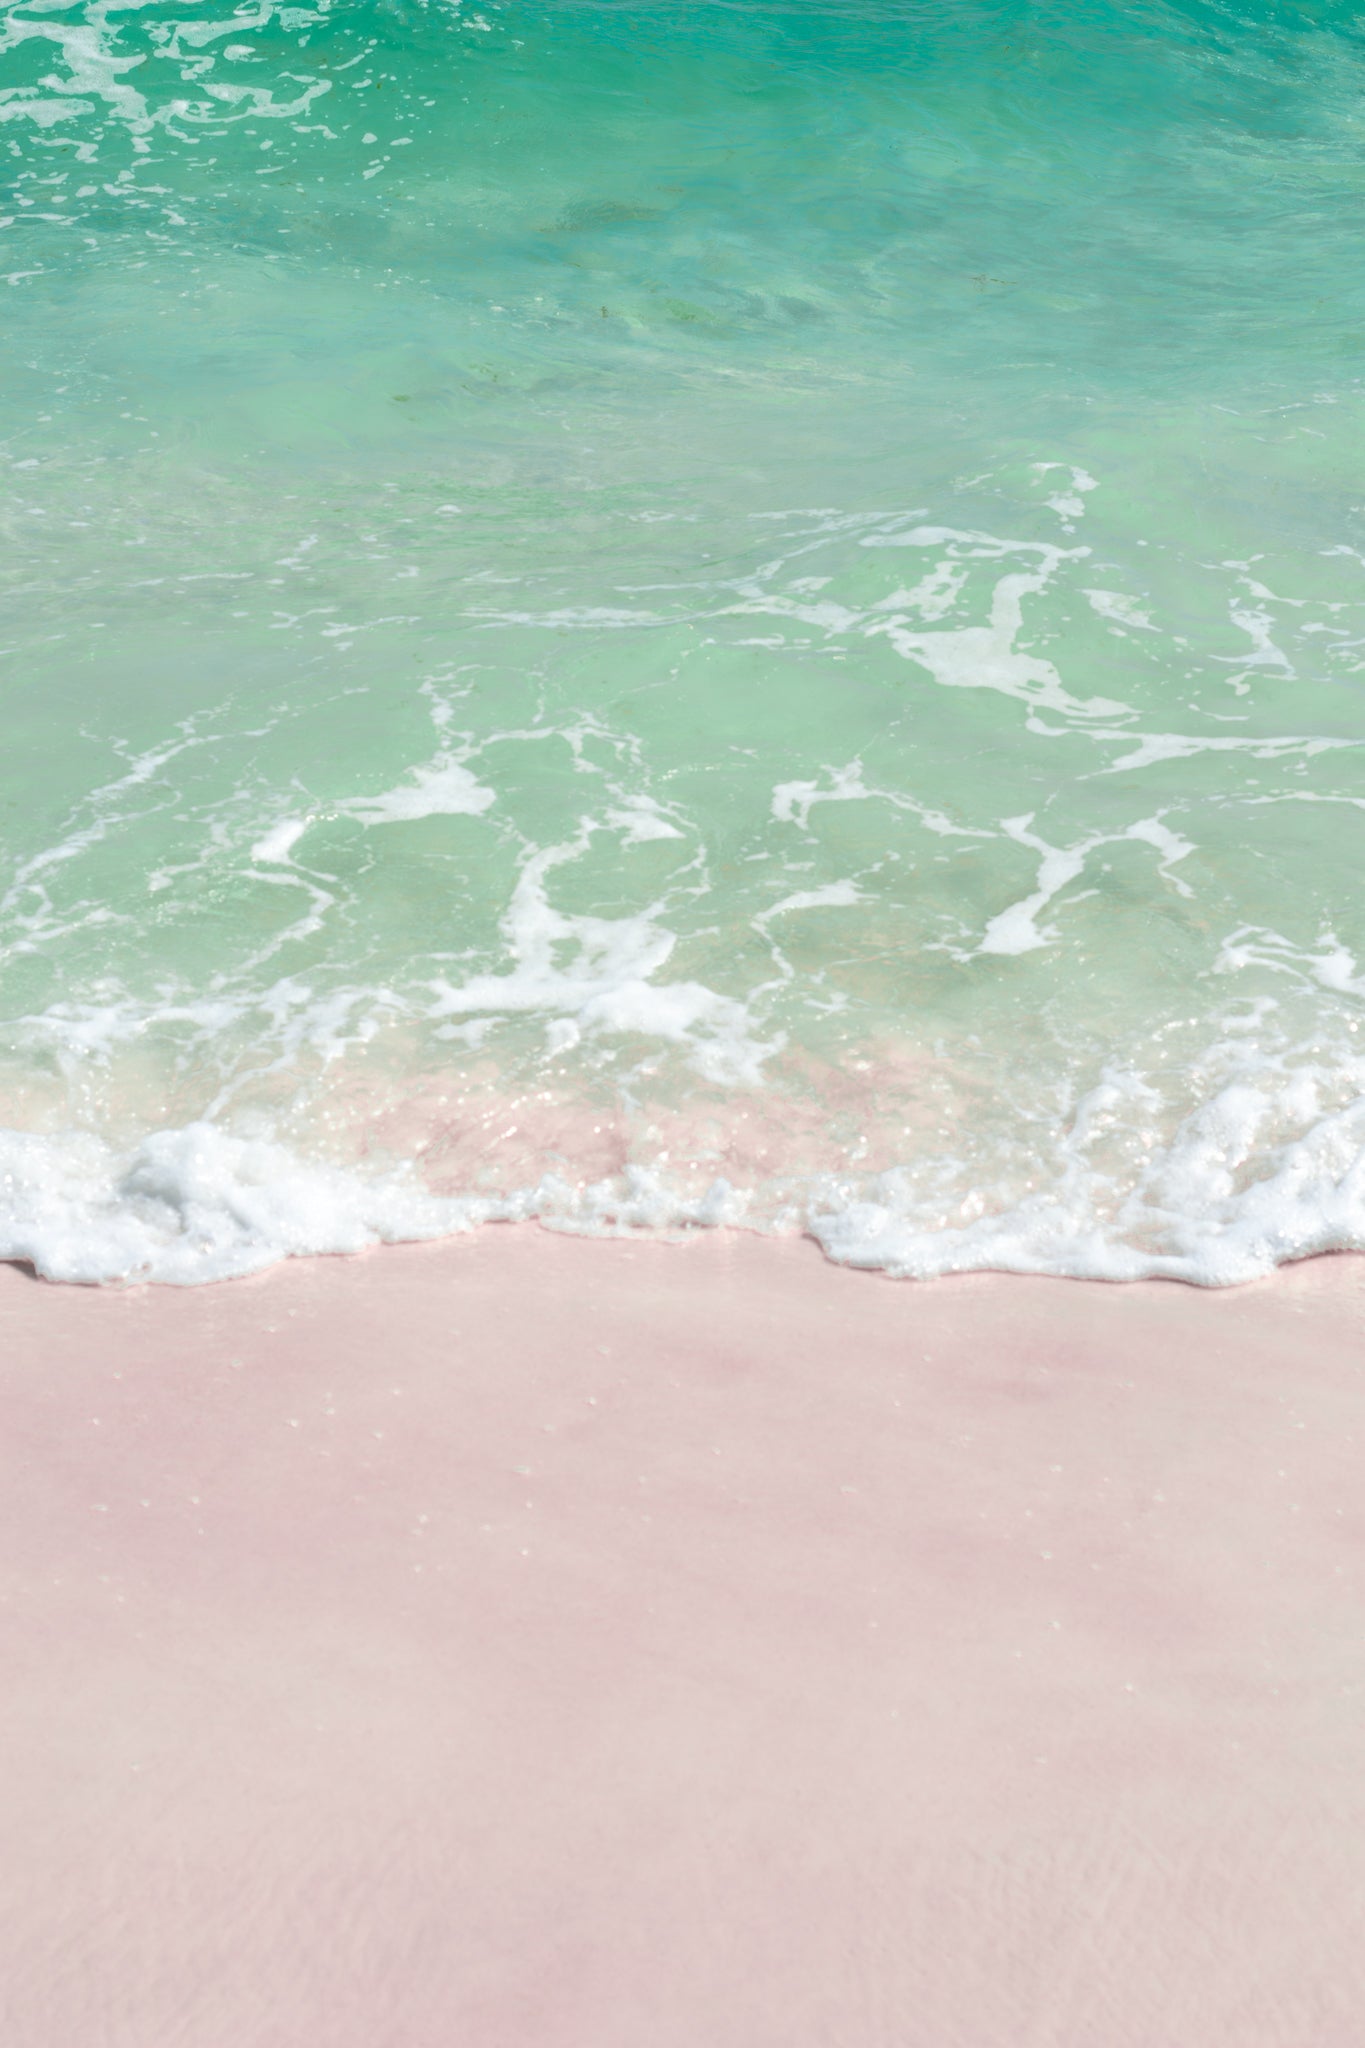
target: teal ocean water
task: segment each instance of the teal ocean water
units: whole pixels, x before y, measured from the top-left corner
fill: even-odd
[[[59,1278],[201,1280],[308,1253],[526,1215],[577,1230],[806,1229],[837,1259],[912,1275],[976,1267],[1233,1282],[1318,1249],[1365,1245],[1365,773],[1365,34],[1351,8],[1203,0],[675,0],[405,0],[353,5],[4,0],[0,38],[3,749],[0,753],[0,1251]]]

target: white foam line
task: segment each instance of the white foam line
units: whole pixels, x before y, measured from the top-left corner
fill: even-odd
[[[863,894],[851,880],[841,880],[786,896],[752,919],[753,925],[762,928],[773,918],[796,911],[833,907],[849,907],[864,900]]]
[[[479,1015],[542,1014],[553,1031],[553,1047],[562,1051],[586,1034],[638,1034],[688,1046],[690,1064],[707,1079],[737,1085],[759,1086],[764,1062],[784,1043],[779,1035],[763,1042],[753,1035],[747,1005],[694,981],[659,983],[655,980],[674,950],[677,936],[656,921],[662,907],[656,903],[635,914],[615,919],[558,912],[548,901],[547,879],[553,869],[583,854],[595,825],[587,820],[574,840],[536,851],[525,859],[501,929],[514,964],[507,972],[477,974],[457,986],[443,978],[432,981],[428,1016],[435,1020]]]
[[[1333,992],[1365,997],[1365,978],[1353,953],[1331,931],[1320,934],[1318,952],[1301,947],[1271,928],[1243,926],[1225,938],[1212,970],[1216,973],[1235,973],[1254,966],[1312,981]]]
[[[332,805],[331,809],[369,826],[416,820],[435,815],[480,815],[496,803],[496,792],[478,780],[462,761],[450,756],[440,756],[433,762],[410,770],[410,781],[369,798],[352,798]]]
[[[633,1165],[609,1179],[575,1187],[556,1176],[486,1194],[432,1195],[410,1170],[378,1176],[306,1161],[270,1140],[245,1138],[204,1120],[153,1134],[122,1150],[86,1133],[51,1136],[0,1130],[0,1257],[27,1260],[48,1278],[71,1281],[150,1280],[188,1284],[255,1271],[287,1256],[354,1251],[376,1242],[448,1235],[487,1221],[531,1218],[588,1235],[719,1225],[807,1230],[836,1261],[906,1277],[990,1269],[1122,1280],[1162,1276],[1213,1286],[1242,1283],[1288,1260],[1332,1250],[1365,1249],[1365,1059],[1341,1067],[1224,1043],[1204,1063],[1206,1085],[1193,1104],[1173,1116],[1153,1081],[1124,1068],[1108,1069],[1058,1126],[1035,1128],[1047,1165],[1045,1189],[1010,1195],[964,1161],[929,1160],[867,1176],[823,1176],[765,1191],[716,1180],[700,1194],[674,1186],[663,1166]]]
[[[1106,775],[1143,769],[1161,762],[1191,758],[1204,753],[1226,753],[1245,752],[1260,760],[1276,760],[1299,754],[1308,759],[1325,752],[1358,747],[1363,743],[1354,739],[1296,735],[1264,737],[1211,737],[1182,734],[1145,734],[1129,730],[1123,732],[1095,731],[1092,738],[1121,740],[1128,745],[1137,742],[1132,752],[1093,773]],[[1047,736],[1061,736],[1054,732]]]
[[[1186,897],[1193,892],[1168,870],[1195,849],[1193,843],[1173,832],[1157,817],[1138,821],[1121,833],[1092,835],[1068,848],[1055,848],[1030,830],[1033,814],[1002,821],[1002,830],[1017,842],[1042,853],[1034,892],[991,919],[975,955],[1018,955],[1056,942],[1056,931],[1038,929],[1037,916],[1071,882],[1081,874],[1091,853],[1103,846],[1132,841],[1149,844],[1162,855],[1158,872]]]
[[[898,654],[924,668],[941,687],[994,690],[1038,709],[1084,719],[1121,716],[1129,712],[1127,705],[1105,698],[1078,699],[1066,690],[1053,663],[1019,650],[1015,643],[1023,625],[1023,598],[1043,591],[1061,562],[1088,557],[1089,549],[1062,549],[1047,543],[1000,541],[989,535],[939,527],[923,527],[897,537],[877,536],[865,538],[861,546],[947,546],[953,559],[1000,559],[1012,553],[1031,553],[1041,557],[1035,570],[1010,572],[999,579],[992,594],[989,622],[985,625],[926,631],[910,622],[904,613],[876,617],[864,627],[868,637],[885,636]]]
[[[773,786],[770,814],[778,821],[795,824],[803,831],[809,831],[810,811],[815,805],[829,802],[880,801],[917,816],[925,828],[940,836],[988,839],[999,836],[995,829],[960,826],[937,809],[903,793],[868,786],[863,779],[862,763],[856,760],[837,769],[827,766],[823,772],[830,778],[830,786],[824,789],[814,780],[795,780]]]
[[[286,819],[274,827],[251,847],[252,861],[267,863],[281,863],[289,861],[292,849],[307,830],[311,820],[306,817]]]

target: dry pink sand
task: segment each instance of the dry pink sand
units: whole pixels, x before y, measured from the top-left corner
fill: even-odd
[[[0,1707],[0,2040],[5,2048],[1064,2048],[1355,2048],[1365,2041],[1365,1259],[1323,1259],[1233,1293],[980,1277],[912,1286],[834,1270],[808,1244],[711,1237],[682,1248],[590,1242],[501,1227],[469,1241],[282,1267],[261,1279],[183,1291],[85,1292],[0,1272],[4,1659]]]

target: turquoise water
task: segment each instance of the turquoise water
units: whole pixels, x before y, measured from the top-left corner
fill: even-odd
[[[203,1280],[280,1258],[532,1214],[565,1228],[670,1230],[722,1222],[811,1231],[834,1257],[906,1274],[983,1267],[1232,1282],[1320,1248],[1365,1245],[1365,921],[1358,879],[1365,798],[1365,37],[1347,8],[932,4],[895,0],[222,7],[5,0],[0,48],[4,751],[0,763],[0,1251],[57,1278]]]

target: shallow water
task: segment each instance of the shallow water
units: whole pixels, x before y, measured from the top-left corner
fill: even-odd
[[[0,1249],[56,1277],[204,1279],[311,1252],[519,1214],[595,1231],[726,1222],[812,1231],[835,1257],[912,1274],[975,1266],[1228,1282],[1320,1248],[1365,1245],[1365,933],[1359,885],[1365,624],[1361,35],[1345,8],[847,4],[143,7],[30,1],[2,9],[0,142],[8,153],[0,407],[5,438],[4,685]]]

